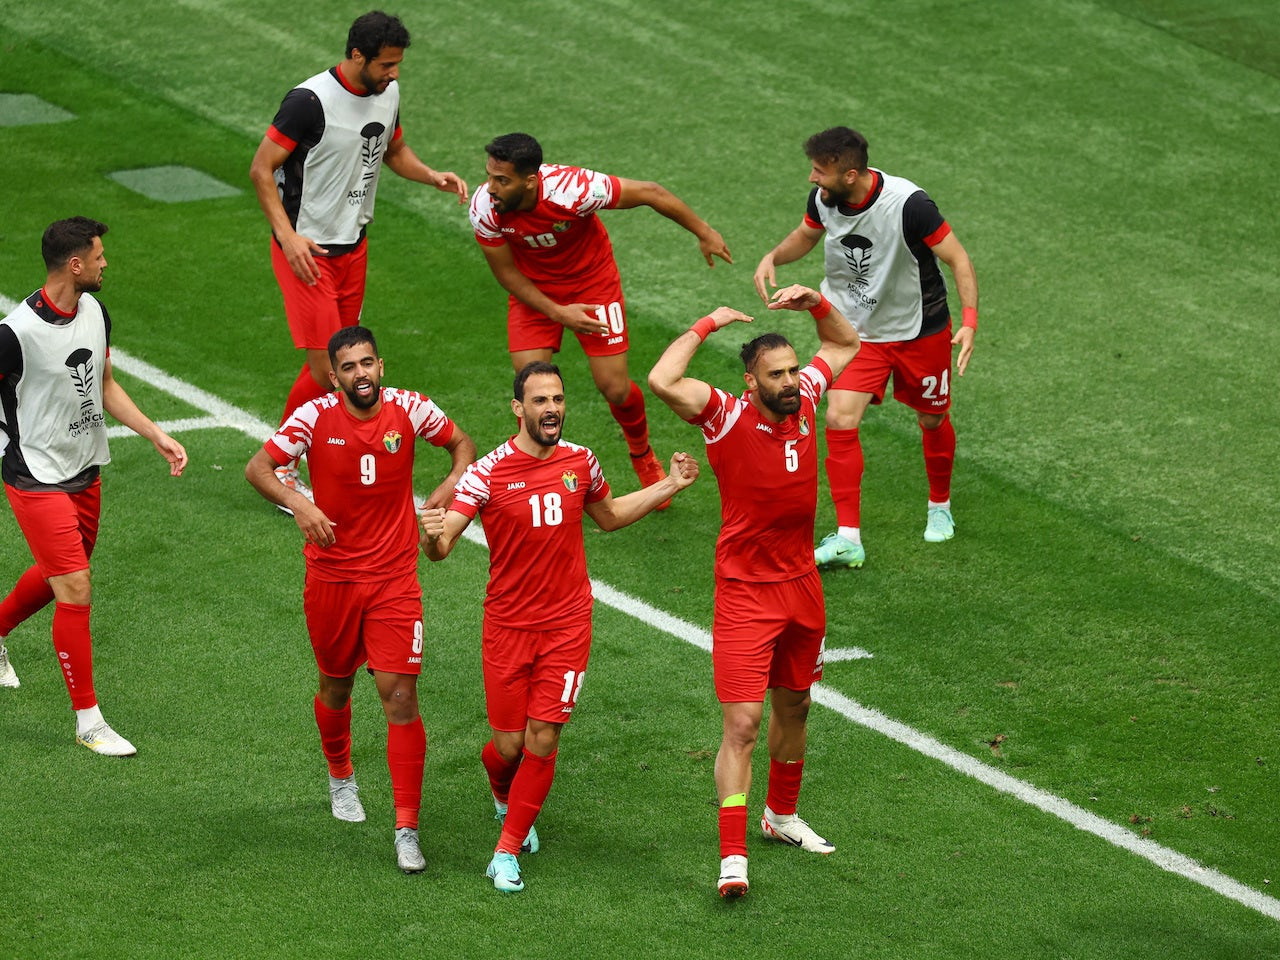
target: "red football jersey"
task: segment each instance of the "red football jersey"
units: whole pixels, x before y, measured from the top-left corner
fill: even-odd
[[[450,441],[455,425],[432,400],[415,392],[382,387],[382,407],[376,417],[361,421],[347,411],[338,393],[331,393],[298,407],[265,445],[268,454],[282,466],[305,453],[315,503],[334,524],[335,544],[325,548],[309,543],[303,547],[310,573],[320,579],[339,582],[388,579],[416,569],[419,541],[412,486],[415,436],[441,447]]]
[[[614,206],[620,191],[619,178],[582,168],[544,163],[539,170],[539,199],[533,210],[498,213],[487,190],[479,189],[472,196],[469,215],[478,242],[488,246],[510,245],[515,263],[522,274],[539,286],[573,284],[585,289],[618,277],[608,233],[595,211]]]
[[[817,453],[816,406],[832,381],[830,367],[817,356],[800,373],[801,410],[776,424],[763,418],[750,402],[715,388],[705,408],[689,421],[702,428],[709,462],[718,480],[722,509],[721,531],[717,543],[715,570],[718,577],[757,582],[772,582],[799,577],[814,569],[813,544],[817,490]]]
[[[584,505],[602,500],[611,491],[595,456],[589,449],[561,440],[548,460],[540,460],[520,451],[510,440],[469,467],[457,485],[451,509],[482,521],[490,553],[490,576],[486,591],[485,617],[503,626],[541,630],[590,616],[592,597],[586,563],[583,530]]]

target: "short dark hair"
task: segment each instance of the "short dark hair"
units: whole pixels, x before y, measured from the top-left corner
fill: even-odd
[[[563,378],[557,365],[549,361],[535,360],[526,364],[514,378],[513,387],[513,396],[515,400],[523,402],[526,382],[532,376],[542,374],[549,374],[560,378],[563,386]]]
[[[42,255],[47,269],[52,270],[62,267],[74,256],[92,247],[94,238],[103,236],[108,230],[107,225],[87,217],[77,216],[52,222],[46,229],[42,237]]]
[[[369,343],[375,357],[379,356],[375,337],[369,329],[362,326],[356,325],[341,328],[332,335],[328,343],[328,353],[331,365],[336,367],[338,350],[362,343]]]
[[[849,127],[837,126],[813,135],[804,144],[805,155],[811,160],[826,164],[837,164],[844,170],[854,169],[861,173],[867,169],[868,159],[868,143],[865,137]]]
[[[524,175],[537,172],[543,161],[542,148],[536,139],[527,134],[515,132],[497,137],[485,147],[486,153],[495,160],[511,163],[517,174]]]
[[[380,11],[372,11],[357,18],[352,24],[349,30],[346,47],[346,57],[350,58],[354,50],[359,50],[364,57],[369,60],[376,58],[384,47],[407,48],[410,44],[410,36],[406,28],[399,18]]]
[[[740,356],[744,364],[744,370],[749,372],[755,364],[757,357],[761,352],[781,347],[792,347],[790,343],[783,335],[776,333],[765,333],[742,345]]]

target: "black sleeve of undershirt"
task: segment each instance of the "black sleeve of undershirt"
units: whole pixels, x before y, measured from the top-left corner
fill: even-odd
[[[934,202],[924,190],[918,190],[905,200],[903,211],[903,219],[904,239],[909,243],[921,242],[942,227],[945,221]]]
[[[0,324],[0,377],[7,377],[13,375],[20,375],[22,371],[22,356],[20,346],[15,333],[9,326]]]
[[[819,215],[817,204],[818,202],[818,188],[814,187],[809,194],[806,207],[806,213],[810,220],[816,223],[821,223],[822,221]]]
[[[283,100],[272,124],[279,132],[301,146],[310,147],[315,146],[323,132],[324,120],[323,109],[317,96],[313,91],[300,87],[290,91]]]

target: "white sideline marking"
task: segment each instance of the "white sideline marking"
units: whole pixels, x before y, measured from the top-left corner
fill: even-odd
[[[1145,859],[1164,870],[1187,879],[1280,922],[1280,901],[1176,852],[1056,796],[998,770],[818,683],[812,687],[813,700],[851,721],[932,758],[961,773],[1050,814],[1079,829]],[[200,389],[175,378],[113,347],[112,359],[119,368],[210,414],[192,422],[202,426],[233,426],[257,440],[265,439],[275,431],[270,425]],[[593,595],[601,602],[705,651],[712,649],[709,632],[593,578]],[[463,537],[487,548],[482,528],[470,525]],[[0,295],[0,307],[6,315],[17,305]]]
[[[825,649],[824,654],[824,663],[843,662],[864,659],[872,659],[874,654],[864,649],[857,647],[843,648]]]

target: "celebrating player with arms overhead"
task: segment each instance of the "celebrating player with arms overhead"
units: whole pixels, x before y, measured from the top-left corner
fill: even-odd
[[[671,344],[649,374],[649,385],[680,417],[701,427],[722,499],[721,531],[716,546],[713,645],[714,683],[722,709],[723,737],[714,770],[718,792],[721,866],[718,887],[721,896],[736,897],[747,893],[747,796],[751,781],[751,757],[758,737],[766,691],[771,703],[768,737],[770,762],[766,804],[760,825],[765,835],[817,853],[831,853],[835,848],[796,814],[806,746],[811,684],[821,678],[825,614],[822,586],[811,552],[817,493],[816,407],[826,389],[858,351],[858,338],[847,320],[814,290],[796,285],[777,292],[769,308],[812,311],[821,345],[815,358],[801,370],[794,348],[779,334],[763,334],[742,347],[747,394],[740,398],[684,375],[693,356],[708,335],[736,321],[749,322],[752,318],[727,307],[718,308]]]
[[[487,145],[487,185],[472,197],[469,217],[494,276],[509,293],[508,346],[516,372],[533,360],[549,361],[560,348],[565,328],[576,334],[587,356],[593,378],[625,436],[635,470],[643,486],[662,479],[663,468],[650,447],[643,392],[629,377],[627,362],[630,332],[620,278],[609,237],[596,211],[649,206],[695,235],[708,266],[714,256],[732,262],[723,238],[676,196],[657,183],[629,180],[578,167],[544,163],[540,143],[522,132],[500,136]]]

